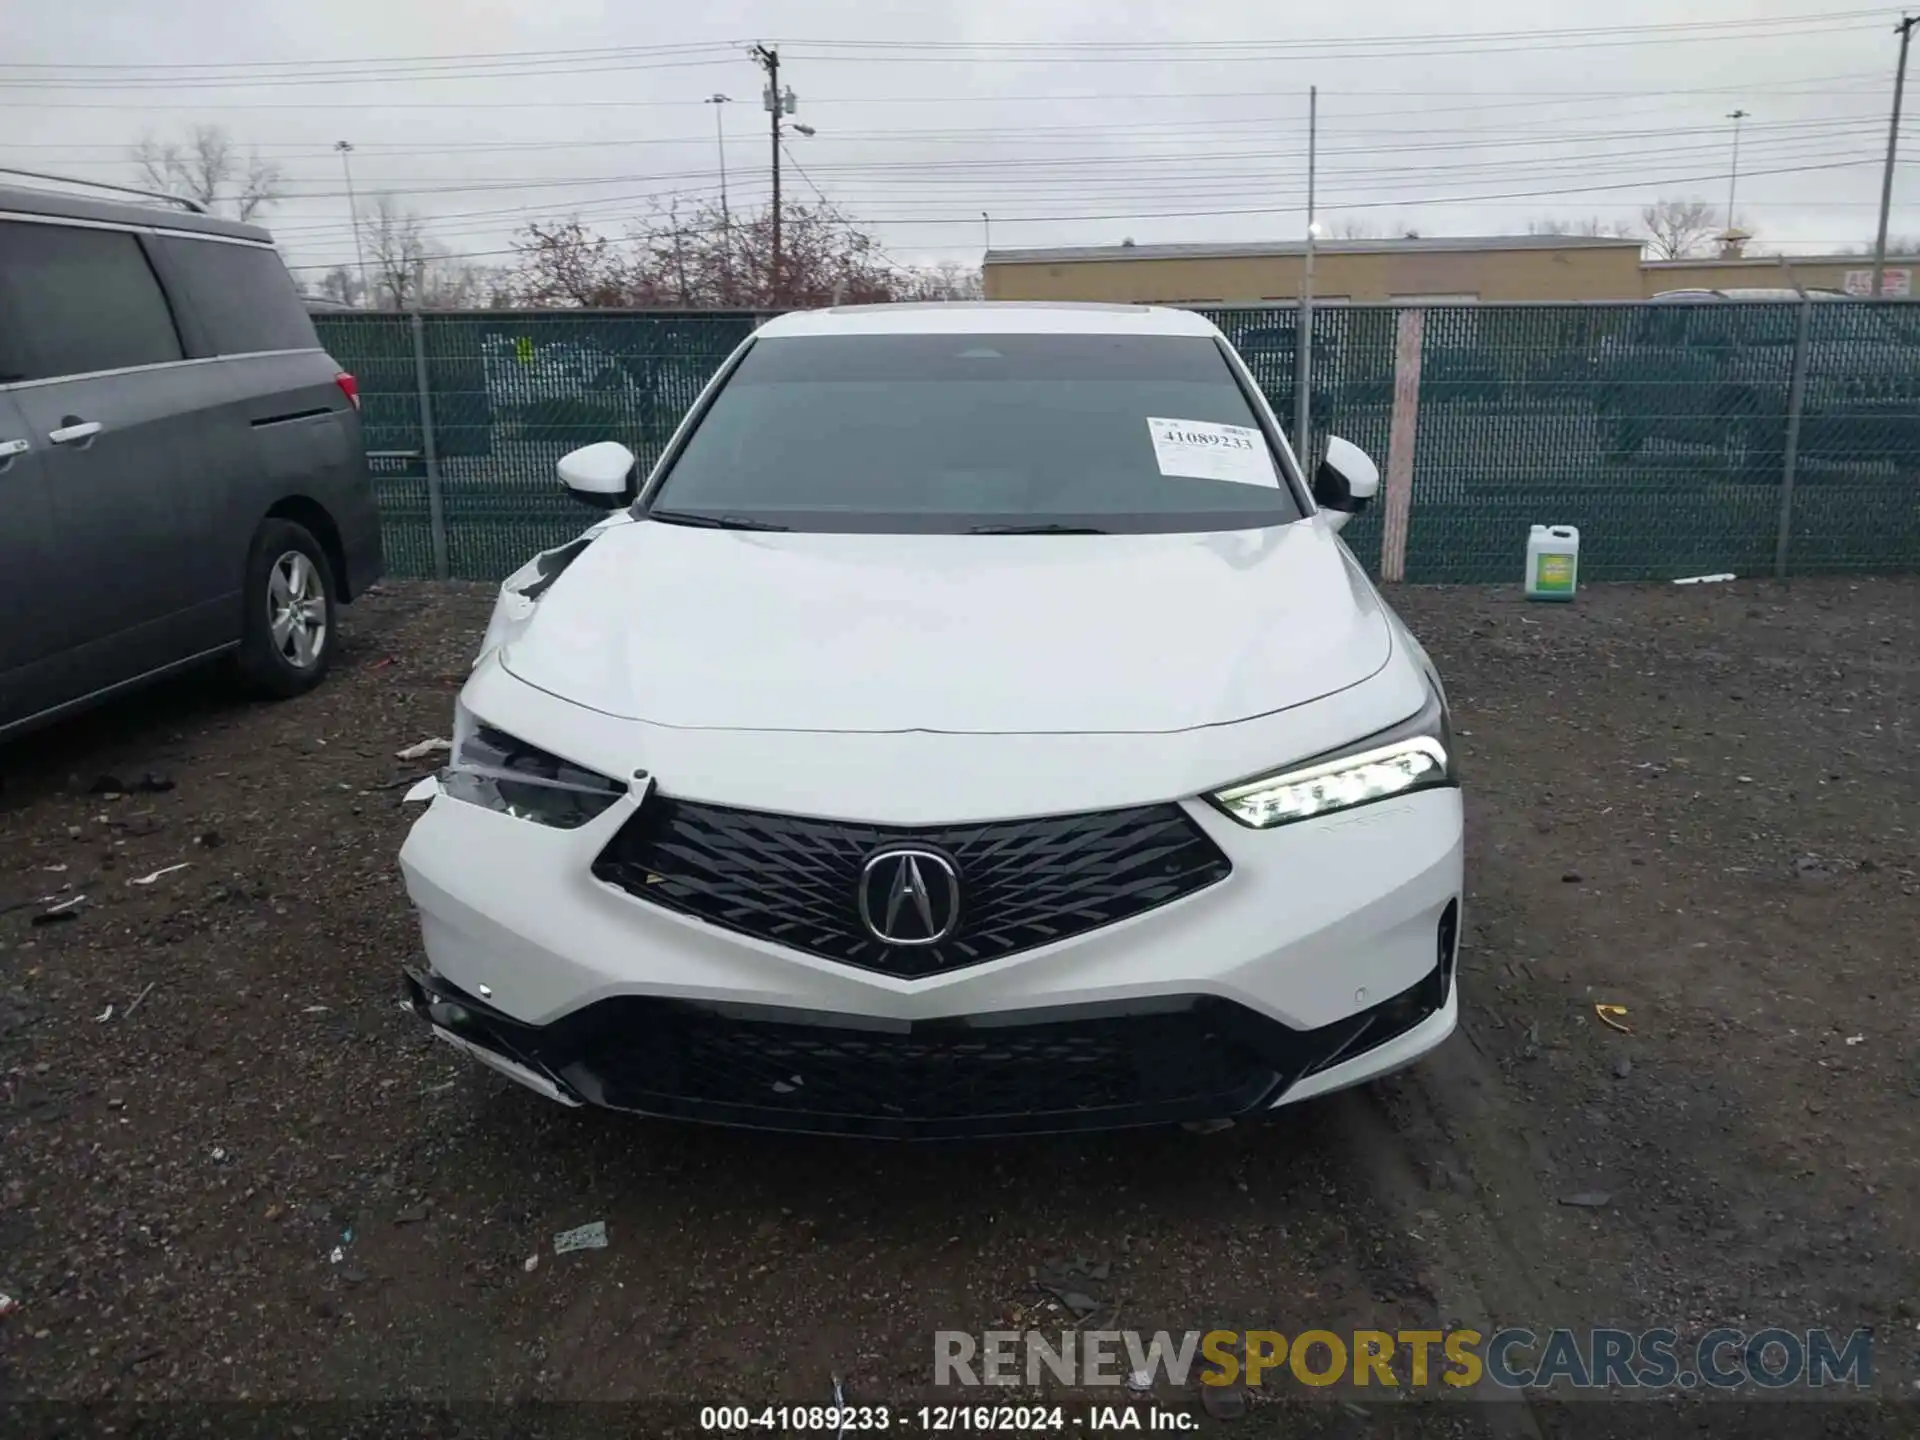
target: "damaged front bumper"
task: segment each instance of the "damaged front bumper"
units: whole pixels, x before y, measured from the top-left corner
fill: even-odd
[[[1452,1024],[1454,951],[1448,942],[1431,972],[1412,987],[1371,1007],[1315,1030],[1297,1030],[1221,997],[1200,994],[912,1021],[639,996],[610,997],[545,1026],[526,1026],[429,970],[407,969],[405,1005],[453,1047],[560,1104],[598,1106],[654,1117],[815,1134],[895,1139],[945,1139],[1059,1133],[1250,1118],[1268,1111],[1295,1089],[1316,1093],[1377,1073],[1399,1049],[1426,1050]]]
[[[554,1101],[575,1108],[585,1103],[538,1061],[520,1052],[509,1031],[523,1028],[504,1015],[431,974],[407,967],[402,1008],[426,1021],[437,1039]]]

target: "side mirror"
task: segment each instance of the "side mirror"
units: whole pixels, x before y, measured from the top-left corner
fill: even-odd
[[[1378,492],[1380,478],[1378,468],[1366,453],[1350,442],[1338,437],[1329,437],[1325,455],[1315,475],[1313,491],[1316,502],[1330,513],[1330,521],[1336,530],[1343,527],[1349,518],[1365,508]]]
[[[573,498],[599,509],[613,510],[632,503],[637,494],[637,462],[633,452],[619,442],[603,441],[576,449],[563,456],[557,463],[558,476]]]

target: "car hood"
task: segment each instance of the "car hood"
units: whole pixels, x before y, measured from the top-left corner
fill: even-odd
[[[1257,530],[1206,534],[1079,536],[834,535],[706,530],[649,522],[608,529],[573,561],[502,648],[502,664],[522,682],[607,714],[685,728],[954,733],[1168,732],[1241,720],[1313,700],[1363,681],[1388,663],[1393,641],[1383,606],[1323,519]]]

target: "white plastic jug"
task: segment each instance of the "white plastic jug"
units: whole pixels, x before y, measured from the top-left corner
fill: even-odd
[[[1531,600],[1572,600],[1576,592],[1579,543],[1579,530],[1572,526],[1536,525],[1531,526],[1526,549],[1525,595]]]

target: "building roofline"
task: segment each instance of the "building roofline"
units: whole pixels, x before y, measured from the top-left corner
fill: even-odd
[[[1871,255],[1829,254],[1726,257],[1714,256],[1686,258],[1674,260],[1644,260],[1641,267],[1650,270],[1684,269],[1706,267],[1779,269],[1783,266],[1853,264],[1870,268],[1874,260]],[[1888,254],[1887,263],[1920,264],[1920,256]]]
[[[1005,265],[1177,259],[1227,259],[1301,256],[1307,251],[1305,240],[1235,244],[1152,244],[988,250],[982,265]],[[1367,240],[1328,240],[1315,243],[1316,254],[1378,254],[1597,249],[1642,249],[1643,241],[1631,238],[1545,235],[1512,236],[1420,237]]]

